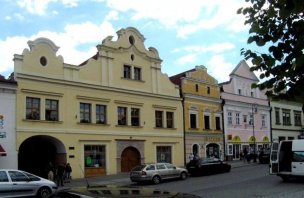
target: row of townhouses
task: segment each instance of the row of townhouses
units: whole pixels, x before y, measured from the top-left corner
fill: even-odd
[[[302,136],[303,118],[302,104],[294,101],[273,101],[268,99],[262,91],[251,88],[251,84],[259,81],[245,61],[241,61],[231,73],[229,82],[220,83],[207,73],[206,67],[198,66],[188,71],[169,77],[161,71],[161,61],[157,48],[146,48],[144,44],[145,38],[137,29],[131,27],[117,31],[118,38],[114,41],[110,35],[98,45],[96,54],[79,65],[65,64],[63,57],[57,54],[59,47],[48,38],[38,38],[28,43],[29,48],[14,56],[14,74],[8,79],[0,78],[0,168],[16,168],[25,170],[46,177],[46,167],[50,161],[55,164],[68,162],[73,166],[73,178],[107,175],[130,171],[137,164],[153,162],[169,162],[183,167],[189,160],[188,156],[194,154],[200,157],[216,157],[226,160],[238,160],[243,149],[255,152],[260,148],[269,147],[272,140],[297,139]]]

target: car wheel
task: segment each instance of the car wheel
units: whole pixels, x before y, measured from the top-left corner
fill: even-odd
[[[153,183],[155,184],[159,184],[161,180],[162,179],[158,176],[154,176],[152,179]]]
[[[187,173],[186,172],[182,172],[180,175],[180,177],[183,181],[184,180],[187,178]]]
[[[52,194],[51,190],[47,187],[43,187],[39,189],[37,195],[38,198],[47,198]]]

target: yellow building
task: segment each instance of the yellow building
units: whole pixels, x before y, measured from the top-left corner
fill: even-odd
[[[14,67],[15,78],[18,83],[17,98],[17,144],[19,168],[44,176],[49,162],[55,165],[62,163],[70,163],[73,170],[72,174],[74,178],[127,172],[136,165],[149,162],[170,162],[180,166],[184,165],[184,157],[182,104],[178,87],[171,82],[167,76],[161,72],[161,60],[157,50],[151,47],[146,49],[144,45],[144,38],[137,29],[131,27],[117,31],[118,39],[113,41],[111,36],[104,39],[101,44],[97,46],[97,54],[79,65],[65,64],[62,56],[56,54],[59,47],[47,38],[39,38],[28,42],[29,49],[24,49],[22,55],[14,55],[15,69]]]
[[[197,155],[202,158],[209,157],[215,157],[223,159],[224,145],[223,139],[222,116],[222,108],[220,96],[220,89],[217,81],[207,73],[206,67],[202,66],[197,66],[193,69],[170,77],[171,81],[180,86],[183,99],[185,135],[185,155],[190,157]]]

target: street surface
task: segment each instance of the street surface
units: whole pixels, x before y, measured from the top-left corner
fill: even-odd
[[[107,176],[96,178],[91,178],[87,180],[92,185],[125,185],[145,187],[169,191],[188,193],[200,196],[204,198],[252,198],[304,198],[304,180],[295,179],[286,183],[280,177],[273,175],[269,175],[268,164],[260,164],[244,164],[244,166],[232,168],[230,173],[226,173],[208,176],[190,177],[185,180],[179,180],[165,181],[157,185],[149,184],[141,184],[139,185],[130,181],[128,174],[120,175]],[[67,183],[64,188],[76,186],[85,186],[88,184],[82,179],[70,181],[72,183]]]
[[[206,198],[235,198],[254,197],[263,198],[261,197],[270,198],[290,198],[288,197],[297,198],[304,197],[304,182],[299,180],[294,180],[287,183],[283,182],[281,178],[277,176],[268,175],[268,165],[256,164],[258,165],[241,167],[232,169],[230,173],[226,173],[208,176],[194,177],[190,177],[186,180],[182,181],[174,181],[164,182],[158,185],[141,185],[139,186],[151,187],[164,190],[188,193],[194,194]],[[137,185],[136,183],[131,185]]]

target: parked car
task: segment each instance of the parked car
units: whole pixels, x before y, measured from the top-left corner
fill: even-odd
[[[179,178],[184,180],[188,177],[188,173],[186,169],[177,167],[169,163],[151,163],[153,164],[149,164],[139,165],[133,168],[130,173],[130,178],[132,182],[138,182],[136,183],[145,182],[154,182],[152,183],[157,184],[159,183],[163,180],[168,179]]]
[[[186,167],[190,175],[208,175],[213,174],[226,172],[230,172],[231,168],[231,165],[229,164],[228,163],[216,158],[208,158],[204,159],[200,159],[192,160],[188,163],[187,163]]]
[[[268,164],[270,161],[270,149],[263,149],[265,150],[261,150],[259,153],[259,154],[258,158],[260,163],[263,164]]]
[[[124,186],[106,185],[101,186],[90,186],[86,188],[84,187],[78,187],[66,189],[59,190],[49,198],[104,198],[108,197],[125,198],[151,197],[164,198],[201,198],[198,196],[186,193],[181,193],[169,191],[150,188],[139,187],[131,186]]]
[[[34,196],[42,198],[46,198],[50,196],[52,193],[56,192],[57,186],[54,182],[51,181],[21,170],[5,169],[0,169],[0,196],[1,198],[10,197],[25,197]]]

